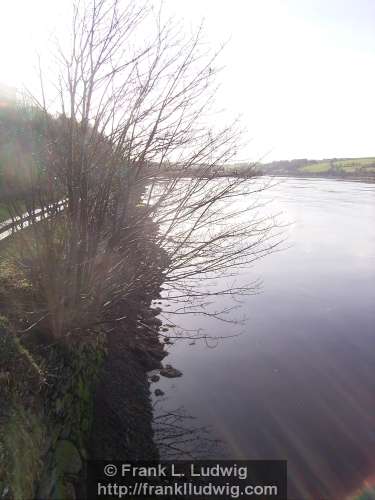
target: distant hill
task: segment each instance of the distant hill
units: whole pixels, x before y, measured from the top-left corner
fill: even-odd
[[[375,180],[375,157],[369,158],[335,158],[319,160],[299,159],[275,161],[265,164],[259,164],[257,168],[262,174],[293,176],[306,176],[352,178],[370,178]]]

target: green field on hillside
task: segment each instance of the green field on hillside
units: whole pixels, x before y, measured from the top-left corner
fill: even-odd
[[[295,160],[275,161],[261,166],[261,170],[266,174],[279,175],[277,174],[286,175],[317,175],[337,177],[354,177],[363,178],[375,176],[375,157],[369,158],[357,158],[335,159],[313,160],[301,159]]]
[[[349,174],[356,173],[360,174],[373,173],[375,170],[375,158],[359,158],[357,159],[352,159],[326,160],[319,162],[310,164],[300,168],[299,171],[309,173],[330,172],[334,173],[336,170],[338,173]]]
[[[330,170],[330,164],[327,162],[322,162],[320,163],[308,165],[304,167],[300,167],[299,171],[303,172],[316,173],[322,172],[326,172]]]

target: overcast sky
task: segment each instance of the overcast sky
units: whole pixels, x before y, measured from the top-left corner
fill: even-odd
[[[184,18],[187,25],[196,25],[205,18],[206,37],[213,46],[231,39],[220,60],[226,68],[221,77],[223,84],[217,99],[227,111],[234,114],[241,114],[250,142],[242,157],[256,159],[264,155],[268,159],[375,156],[375,0],[165,0],[166,10]],[[49,36],[67,15],[68,0],[1,0],[0,31],[1,62],[0,82],[16,85],[26,82],[30,77],[32,55],[36,48],[45,46]]]

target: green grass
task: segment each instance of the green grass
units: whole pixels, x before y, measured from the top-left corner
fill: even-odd
[[[346,173],[355,173],[360,171],[360,169],[359,169],[355,166],[346,166],[341,168],[343,169],[342,170]]]
[[[9,213],[6,207],[0,203],[0,222],[8,219],[9,217]]]
[[[363,157],[361,158],[337,158],[317,160],[296,159],[292,160],[282,160],[266,163],[260,166],[263,173],[273,175],[284,175],[293,176],[306,175],[326,177],[359,178],[367,178],[374,177],[375,171],[375,157]]]
[[[313,173],[328,172],[331,168],[329,163],[327,162],[319,162],[321,163],[316,163],[304,166],[305,167],[300,168],[301,173],[302,172],[309,173]]]
[[[337,160],[335,163],[340,167],[347,167],[354,166],[352,167],[362,168],[375,165],[375,158],[355,158],[357,159],[341,160]]]
[[[14,201],[12,205],[12,206],[16,211],[16,215],[20,215],[25,213],[27,210],[25,203],[21,201]],[[0,222],[11,218],[8,208],[5,203],[0,203]]]
[[[330,173],[354,174],[363,175],[375,173],[375,158],[355,158],[353,159],[342,159],[326,161],[322,161],[304,166],[299,168],[299,171],[305,173],[325,173],[332,172]]]

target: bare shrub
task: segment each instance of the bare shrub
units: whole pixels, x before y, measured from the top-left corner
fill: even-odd
[[[154,279],[150,256],[156,247],[164,249],[170,258],[159,267],[166,283],[176,300],[200,299],[193,282],[227,271],[232,271],[268,253],[275,246],[273,219],[258,214],[251,197],[265,188],[265,184],[252,184],[248,179],[254,174],[252,166],[240,176],[217,177],[225,163],[233,161],[243,136],[237,122],[225,124],[217,114],[213,120],[218,54],[207,49],[201,28],[187,36],[183,27],[146,4],[116,0],[93,0],[87,4],[74,3],[69,47],[60,44],[56,52],[54,71],[48,74],[40,64],[40,98],[35,93],[28,99],[43,117],[43,145],[38,151],[38,171],[31,176],[29,211],[65,200],[67,208],[54,218],[32,226],[23,234],[22,259],[26,271],[44,299],[45,309],[39,311],[40,317],[48,317],[54,337],[64,336],[78,326],[87,326],[102,320],[108,310],[131,295],[140,282],[144,287]],[[250,287],[231,289],[231,293],[249,293]],[[249,203],[236,203],[248,195]]]

